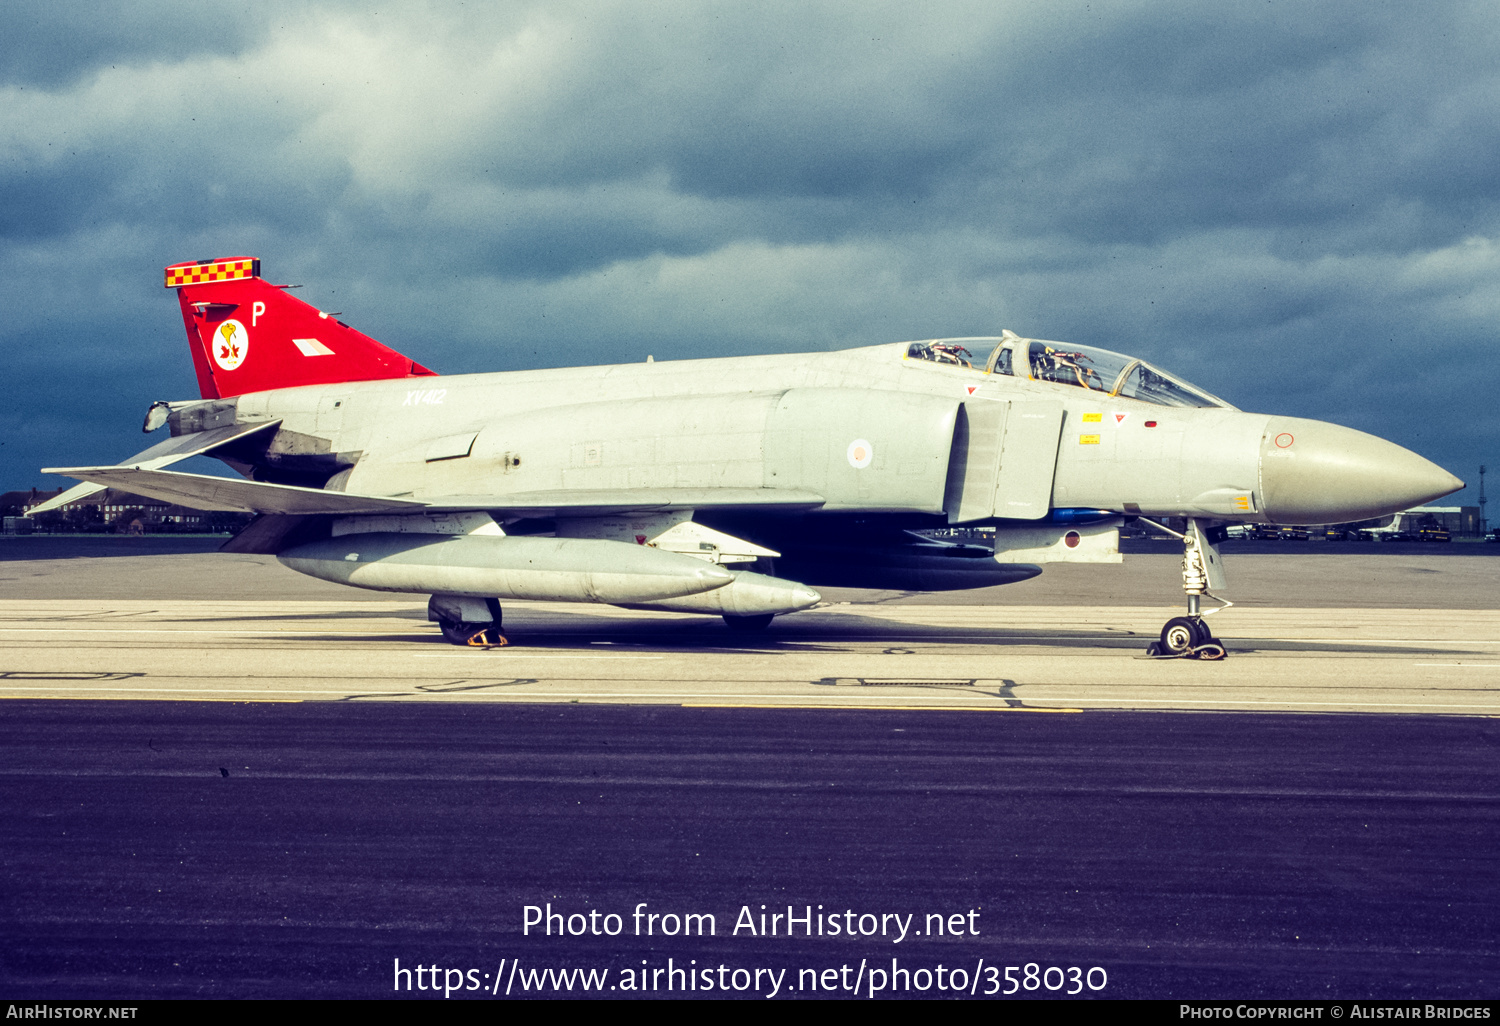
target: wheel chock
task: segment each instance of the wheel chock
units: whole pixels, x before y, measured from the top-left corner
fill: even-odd
[[[1226,658],[1227,651],[1218,639],[1211,639],[1207,642],[1176,653],[1163,651],[1159,642],[1152,642],[1148,644],[1145,655],[1137,658],[1164,660],[1189,658],[1210,661],[1220,661]]]
[[[1227,651],[1217,639],[1211,639],[1207,642],[1192,649],[1189,653],[1191,657],[1211,661],[1220,661],[1227,657]]]

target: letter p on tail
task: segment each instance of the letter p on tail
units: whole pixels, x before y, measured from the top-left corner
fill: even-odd
[[[286,286],[273,285],[260,278],[260,260],[247,257],[233,257],[171,265],[165,269],[165,287],[176,290],[203,398],[226,398],[252,392],[307,385],[426,376],[436,373],[285,292]]]

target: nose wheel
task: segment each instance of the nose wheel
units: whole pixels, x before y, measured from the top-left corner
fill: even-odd
[[[1158,642],[1148,646],[1148,656],[1167,658],[1196,658],[1214,661],[1224,659],[1227,653],[1222,644],[1212,637],[1210,628],[1200,616],[1173,617],[1164,625]]]
[[[1187,595],[1188,616],[1172,618],[1163,626],[1159,640],[1148,645],[1147,656],[1155,658],[1194,658],[1215,661],[1224,659],[1227,653],[1222,643],[1215,639],[1200,610],[1202,597],[1207,596],[1227,607],[1232,604],[1209,593],[1211,585],[1216,588],[1223,586],[1223,573],[1215,538],[1198,520],[1191,520],[1186,534],[1180,534],[1152,521],[1146,522],[1182,540],[1184,547],[1182,570],[1184,589]]]
[[[1194,648],[1211,640],[1211,631],[1200,617],[1177,617],[1168,621],[1163,627],[1160,638],[1160,645],[1164,652],[1172,654],[1183,654]]]

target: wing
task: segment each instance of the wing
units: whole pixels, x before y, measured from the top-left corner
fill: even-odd
[[[274,429],[282,422],[278,420],[250,425],[234,425],[167,438],[161,442],[117,464],[116,468],[138,468],[153,470],[205,453],[229,442]],[[56,509],[85,498],[114,485],[94,482],[86,478],[85,483],[69,489],[34,508],[30,516]],[[83,477],[83,474],[69,474],[64,471],[45,471],[63,473],[67,476]],[[80,470],[95,470],[104,468],[68,468]]]
[[[45,468],[43,472],[78,478],[94,484],[119,489],[196,509],[302,515],[419,512],[428,506],[420,501],[352,495],[315,489],[128,466],[101,467]]]
[[[812,493],[788,489],[720,488],[582,490],[535,491],[499,496],[455,496],[426,499],[370,496],[122,465],[99,467],[46,468],[44,472],[68,476],[197,509],[296,515],[345,515],[480,510],[509,516],[599,516],[626,512],[718,508],[752,508],[770,512],[814,509],[824,504],[824,498]]]

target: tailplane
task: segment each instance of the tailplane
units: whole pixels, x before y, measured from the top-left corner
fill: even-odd
[[[165,287],[176,289],[203,398],[226,398],[257,391],[307,385],[426,376],[436,373],[288,294],[285,287],[261,279],[259,259],[234,257],[172,265],[165,269]]]

